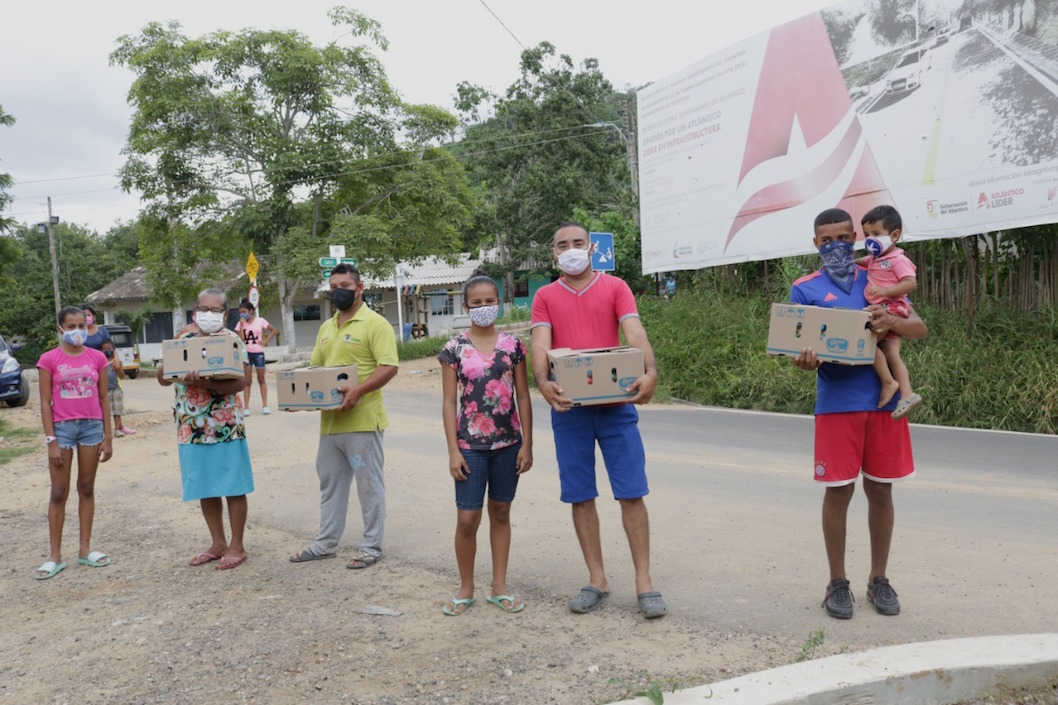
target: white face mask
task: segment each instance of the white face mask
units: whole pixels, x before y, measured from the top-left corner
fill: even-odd
[[[877,257],[883,254],[893,244],[890,236],[884,235],[879,236],[872,236],[865,239],[864,244],[870,255]]]
[[[208,334],[213,334],[219,332],[224,326],[225,314],[221,313],[207,312],[198,311],[195,315],[195,321],[200,330]]]
[[[558,255],[558,266],[565,274],[573,276],[583,273],[588,267],[590,263],[590,255],[589,251],[575,248],[571,248],[563,252]]]
[[[481,327],[487,327],[492,325],[498,317],[499,309],[499,305],[492,305],[490,306],[483,306],[469,309],[469,317],[474,324]]]

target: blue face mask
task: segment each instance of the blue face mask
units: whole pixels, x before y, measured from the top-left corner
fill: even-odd
[[[822,261],[822,267],[831,280],[846,294],[850,293],[856,273],[856,267],[853,255],[853,243],[839,240],[835,240],[825,244],[818,248]]]
[[[86,342],[88,335],[86,330],[82,329],[74,329],[62,332],[62,339],[67,343],[76,347],[83,346]]]
[[[244,321],[248,321],[250,317],[250,314],[245,312],[240,312],[239,317],[240,315],[240,319]]]

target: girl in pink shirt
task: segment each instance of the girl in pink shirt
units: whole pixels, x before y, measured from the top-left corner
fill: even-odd
[[[249,416],[249,402],[252,386],[252,382],[250,369],[255,369],[262,399],[262,413],[267,416],[270,412],[268,405],[264,348],[278,332],[265,318],[256,315],[253,304],[244,298],[239,305],[240,320],[235,327],[235,331],[244,341],[249,360],[245,389],[243,393],[244,416]]]
[[[105,568],[111,560],[104,552],[89,550],[95,508],[94,484],[98,463],[107,461],[112,456],[112,426],[109,412],[106,368],[109,363],[101,351],[86,347],[87,329],[84,311],[76,307],[66,307],[59,311],[57,328],[61,341],[59,346],[43,354],[38,361],[41,413],[48,453],[51,488],[48,512],[50,548],[50,559],[37,569],[35,576],[38,580],[51,578],[67,566],[61,559],[61,544],[67,498],[69,493],[73,456],[76,449],[78,461],[77,491],[79,496],[80,544],[78,564]]]

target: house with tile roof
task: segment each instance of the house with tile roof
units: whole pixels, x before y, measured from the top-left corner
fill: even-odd
[[[364,275],[365,303],[384,316],[403,339],[433,335],[450,335],[471,325],[462,307],[461,286],[488,259],[488,252],[457,254],[454,264],[434,255],[418,261],[401,261],[393,278],[379,279]],[[151,308],[151,318],[138,335],[141,360],[161,359],[161,343],[190,321],[195,301],[185,301],[177,310],[167,310],[153,302],[144,267],[138,266],[86,297],[86,302],[93,304],[103,316],[105,323],[117,323],[121,312]],[[324,279],[318,287],[299,292],[294,303],[294,330],[299,350],[312,348],[321,322],[335,313],[325,295],[329,287]],[[231,310],[228,322],[230,328],[237,322],[237,304],[248,292],[249,282],[242,262],[234,260],[220,265],[201,264],[193,276],[228,293]],[[295,352],[283,342],[282,318],[277,305],[259,313],[281,332],[278,341],[265,350],[270,361]],[[533,293],[549,279],[523,277],[516,278],[515,305],[529,307]],[[263,271],[260,286],[267,287],[269,283]]]

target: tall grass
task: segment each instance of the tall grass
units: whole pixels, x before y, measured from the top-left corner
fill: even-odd
[[[921,307],[920,311],[930,328],[930,335],[922,341],[904,341],[902,353],[916,391],[926,401],[910,415],[913,422],[1055,434],[1058,429],[1058,391],[1052,362],[1058,358],[1058,315],[1054,312],[1031,314],[993,308],[978,313],[972,339],[968,339],[964,314]],[[661,388],[675,397],[707,405],[797,413],[812,413],[815,397],[815,375],[797,370],[787,358],[769,356],[765,351],[770,301],[766,295],[725,297],[713,289],[684,290],[672,299],[642,298],[638,305],[658,360]]]

